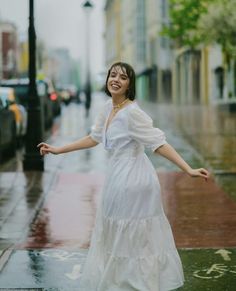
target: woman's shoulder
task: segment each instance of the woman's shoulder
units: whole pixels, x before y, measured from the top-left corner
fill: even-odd
[[[132,101],[132,103],[128,104],[127,108],[130,115],[131,114],[133,113],[131,112],[135,112],[140,110],[141,109],[138,104],[137,101]]]
[[[129,115],[131,119],[151,119],[149,115],[142,109],[136,101],[134,102],[133,103],[131,107],[130,105],[129,111]]]

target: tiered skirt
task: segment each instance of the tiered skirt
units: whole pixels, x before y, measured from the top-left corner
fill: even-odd
[[[110,217],[104,217],[98,210],[96,224],[92,236],[90,248],[86,262],[82,270],[82,274],[79,284],[81,291],[166,291],[175,289],[183,285],[184,278],[182,269],[182,265],[177,251],[175,245],[171,229],[168,221],[163,211],[157,216],[138,219],[114,219]]]

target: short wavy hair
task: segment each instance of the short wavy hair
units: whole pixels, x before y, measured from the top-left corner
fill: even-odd
[[[108,73],[106,78],[105,89],[105,93],[109,96],[111,97],[111,93],[109,92],[107,84],[110,74],[111,70],[115,67],[120,67],[122,71],[126,73],[129,79],[130,83],[129,82],[129,87],[126,92],[126,98],[130,98],[128,99],[133,100],[135,99],[136,89],[135,79],[136,80],[135,72],[131,65],[128,64],[123,62],[117,62],[113,64],[108,71]]]

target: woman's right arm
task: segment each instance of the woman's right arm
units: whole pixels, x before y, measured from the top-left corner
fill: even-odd
[[[41,155],[45,155],[50,153],[55,154],[60,154],[78,150],[90,148],[95,146],[99,143],[94,140],[88,135],[70,144],[60,147],[55,147],[43,142],[37,145],[40,149],[40,153]]]

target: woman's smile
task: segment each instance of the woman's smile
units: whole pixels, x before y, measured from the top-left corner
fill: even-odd
[[[111,86],[113,89],[120,89],[121,86],[117,84],[112,83]]]

